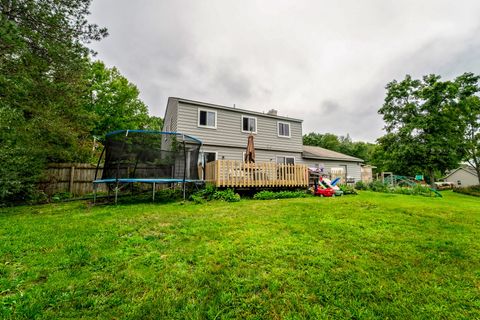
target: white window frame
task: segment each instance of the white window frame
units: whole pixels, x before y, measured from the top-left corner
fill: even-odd
[[[278,158],[284,158],[284,160],[283,164],[286,164],[286,159],[289,158],[293,159],[293,164],[296,164],[296,160],[295,156],[280,155],[276,155],[276,160],[275,158],[277,165],[278,163]]]
[[[246,133],[251,133],[255,134],[257,133],[257,129],[258,121],[256,117],[246,115],[242,115],[241,118],[241,132]],[[250,118],[255,120],[255,131],[250,131],[244,130],[243,125],[244,118]]]
[[[204,167],[206,163],[204,163],[204,154],[207,153],[211,153],[215,154],[215,159],[214,161],[218,160],[218,151],[214,151],[204,150],[199,152],[199,163],[200,163],[202,167]],[[201,154],[201,158],[200,156]]]
[[[198,108],[197,121],[197,126],[201,128],[217,129],[217,111],[215,110],[208,109]],[[208,112],[214,113],[215,117],[214,126],[212,126],[204,125],[200,124],[200,112],[203,112],[201,111],[207,112],[207,123],[208,121]]]
[[[288,122],[277,121],[277,136],[281,138],[291,138],[291,124]],[[288,125],[289,129],[289,134],[288,136],[284,135],[280,135],[279,128],[280,128],[280,124]]]

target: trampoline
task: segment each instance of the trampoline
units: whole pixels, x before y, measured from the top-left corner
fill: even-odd
[[[199,183],[204,181],[199,179],[198,170],[198,157],[202,142],[196,138],[182,133],[145,130],[120,130],[106,134],[104,148],[99,158],[93,184],[95,204],[97,193],[98,184],[106,184],[109,190],[115,190],[115,203],[117,203],[119,189],[128,184],[141,183],[152,185],[152,199],[155,200],[156,184],[181,184],[184,198],[187,183]],[[103,158],[104,162],[101,178],[97,180],[97,175],[100,169]]]

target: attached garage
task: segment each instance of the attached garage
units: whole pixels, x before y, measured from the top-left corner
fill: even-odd
[[[306,164],[311,168],[315,168],[320,172],[333,178],[340,177],[343,183],[347,182],[349,183],[353,183],[361,180],[361,167],[364,161],[364,160],[337,152],[323,148],[314,146],[303,146],[302,162]]]

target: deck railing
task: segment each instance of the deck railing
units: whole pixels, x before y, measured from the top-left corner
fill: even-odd
[[[241,161],[227,160],[216,160],[205,165],[205,180],[214,184],[219,187],[308,187],[308,170],[306,165],[302,164],[279,164],[270,162],[258,163],[246,163]]]

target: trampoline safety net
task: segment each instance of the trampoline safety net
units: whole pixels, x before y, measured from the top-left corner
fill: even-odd
[[[105,157],[103,170],[101,180],[120,179],[146,179],[163,180],[167,182],[170,180],[198,180],[198,156],[201,145],[201,141],[193,137],[181,133],[140,130],[123,130],[109,133],[106,137],[105,146]]]

